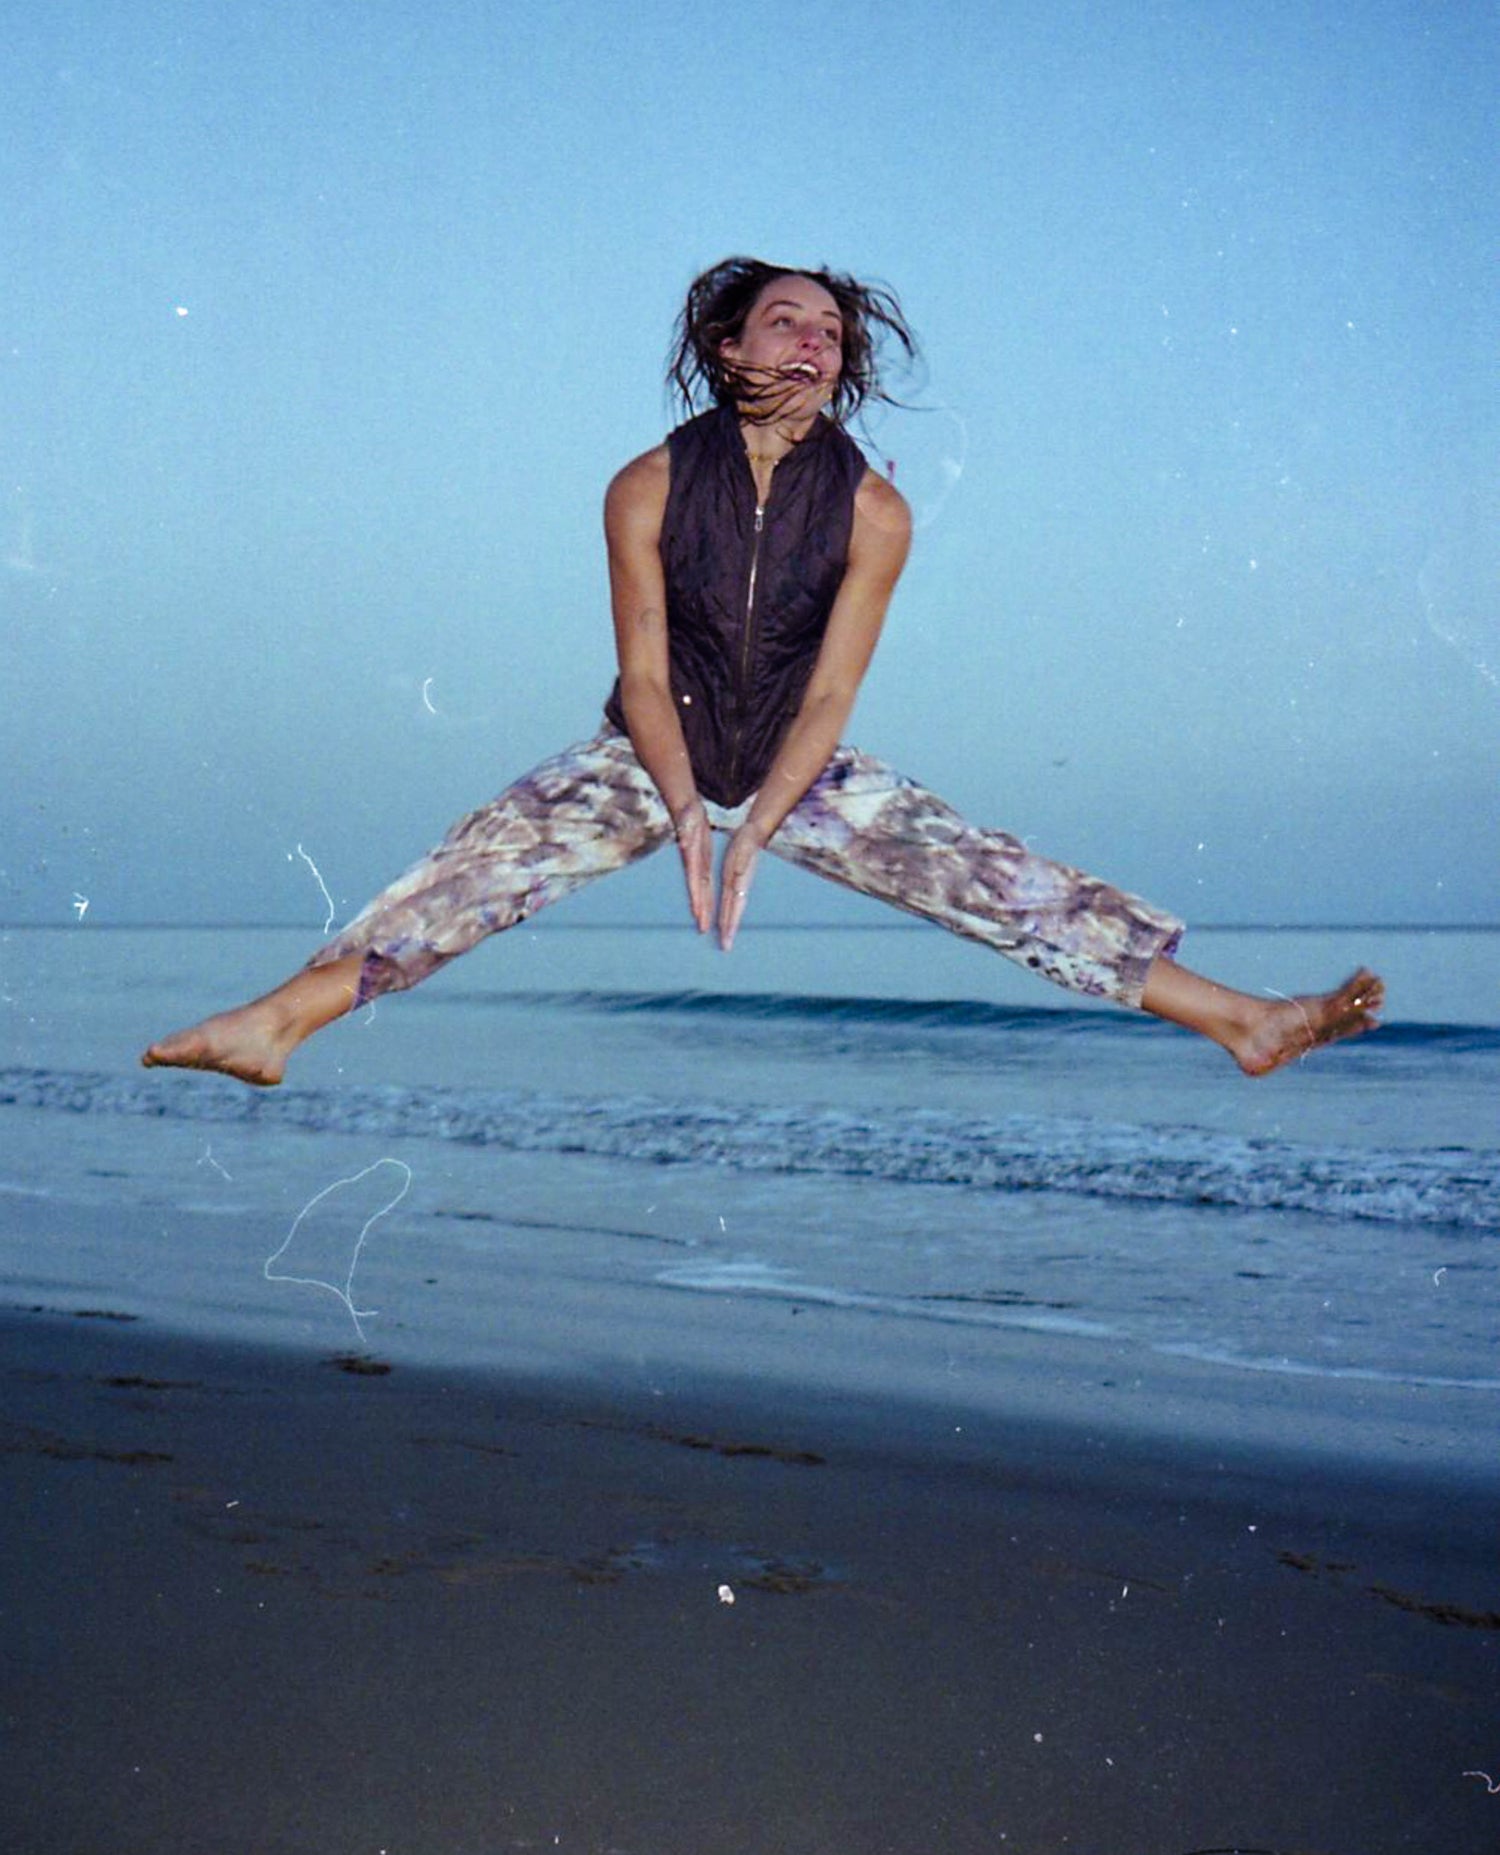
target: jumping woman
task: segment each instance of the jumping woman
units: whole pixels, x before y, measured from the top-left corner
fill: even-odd
[[[151,1045],[145,1064],[216,1070],[257,1085],[278,1084],[291,1053],[316,1030],[376,996],[412,987],[448,961],[584,884],[676,841],[695,925],[733,946],[763,850],[987,945],[1064,987],[1166,1018],[1219,1043],[1248,1075],[1264,1075],[1320,1046],[1375,1027],[1383,983],[1365,969],[1324,995],[1261,998],[1217,985],[1174,961],[1183,924],[1140,899],[1033,853],[1015,837],[968,824],[937,796],[841,740],[909,548],[910,512],[895,487],[871,470],[844,427],[867,399],[883,397],[877,351],[884,340],[913,355],[914,341],[893,295],[845,276],[731,257],[700,276],[687,294],[669,374],[690,417],[660,445],[629,462],[609,484],[604,514],[619,672],[598,734],[541,765],[471,815],[273,992]],[[727,834],[715,903],[712,835]]]

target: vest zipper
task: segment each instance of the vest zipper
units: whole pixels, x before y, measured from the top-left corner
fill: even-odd
[[[739,714],[730,764],[730,786],[737,792],[743,745],[744,719],[754,635],[755,599],[759,557],[764,519],[764,504],[757,503],[754,516],[752,549],[747,588],[746,607],[740,657],[740,681],[737,706]]]

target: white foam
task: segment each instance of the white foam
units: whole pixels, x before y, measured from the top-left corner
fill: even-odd
[[[1022,1310],[977,1304],[934,1303],[917,1297],[872,1294],[814,1284],[766,1264],[742,1260],[728,1263],[675,1266],[659,1271],[654,1278],[660,1286],[713,1293],[731,1293],[789,1299],[824,1306],[892,1315],[939,1324],[1006,1328],[1075,1337],[1112,1340],[1124,1337],[1117,1326],[1045,1310]]]
[[[173,1076],[139,1080],[72,1072],[0,1071],[0,1103],[87,1113],[110,1113],[209,1122],[270,1123],[326,1132],[437,1140],[516,1151],[573,1152],[640,1163],[722,1166],[741,1172],[877,1179],[898,1185],[953,1185],[995,1192],[1049,1192],[1113,1200],[1307,1213],[1327,1218],[1462,1229],[1488,1236],[1500,1229],[1500,1151],[1444,1148],[1345,1148],[1230,1135],[1190,1125],[1144,1125],[1025,1115],[984,1118],[942,1111],[848,1113],[625,1097],[387,1087],[290,1091],[270,1097],[209,1089]]]
[[[1283,1376],[1364,1382],[1422,1388],[1500,1393],[1500,1379],[1484,1377],[1458,1377],[1344,1365],[1319,1364],[1293,1358],[1241,1354],[1227,1348],[1190,1342],[1157,1343],[1150,1349],[1158,1354],[1239,1370]]]

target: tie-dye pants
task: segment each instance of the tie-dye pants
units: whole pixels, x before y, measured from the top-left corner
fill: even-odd
[[[993,948],[1065,988],[1138,1008],[1150,962],[1178,945],[1183,924],[1148,904],[1083,873],[1033,854],[1018,838],[970,825],[935,795],[859,750],[842,746],[766,846],[779,857]],[[585,884],[661,848],[675,836],[668,810],[625,735],[607,731],[542,763],[491,801],[459,821],[437,847],[376,898],[312,959],[312,966],[363,953],[359,1002],[414,985],[488,935],[515,925]],[[714,828],[732,832],[748,811],[750,801],[733,811],[707,806]]]

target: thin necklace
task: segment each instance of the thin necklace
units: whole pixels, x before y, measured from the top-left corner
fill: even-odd
[[[746,452],[751,461],[757,463],[769,463],[774,466],[794,451],[803,440],[793,439],[784,451],[776,453],[758,452],[751,448],[747,439],[746,443]]]

